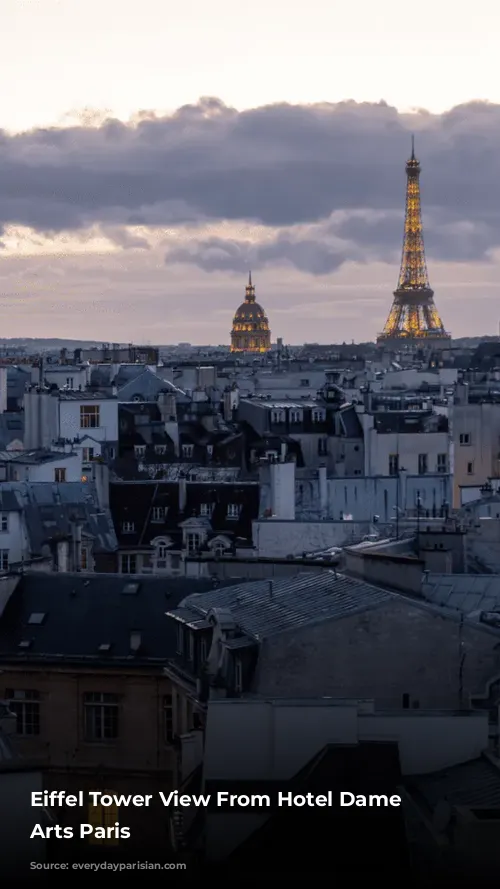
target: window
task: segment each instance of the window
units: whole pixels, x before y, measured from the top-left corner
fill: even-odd
[[[57,483],[61,483],[66,482],[66,468],[57,468],[54,470],[55,482]]]
[[[152,522],[163,522],[165,517],[165,509],[159,506],[155,506],[152,510]]]
[[[91,742],[102,742],[116,740],[118,736],[119,726],[119,698],[117,694],[97,692],[89,692],[84,694],[84,739]]]
[[[285,412],[281,410],[272,410],[271,413],[271,422],[277,424],[285,422]]]
[[[82,449],[82,460],[84,463],[88,463],[93,460],[94,456],[94,448],[92,447],[86,447]]]
[[[235,690],[240,693],[243,689],[242,661],[238,658],[235,663]]]
[[[3,532],[7,532],[8,530],[8,514],[3,512],[0,516],[0,531]]]
[[[182,456],[186,458],[192,458],[194,450],[194,445],[190,444],[183,444],[182,447]]]
[[[156,445],[155,448],[155,453],[158,455],[164,455],[166,452],[166,446],[164,445]]]
[[[135,525],[134,522],[126,521],[122,523],[122,529],[123,533],[133,533],[135,529]]]
[[[207,455],[208,457],[212,457],[213,455],[213,445],[207,445]]]
[[[296,410],[291,410],[289,414],[290,423],[292,424],[296,424],[300,423],[302,419],[301,412]]]
[[[66,385],[69,389],[73,390],[74,388],[74,379],[73,377],[70,377],[66,378]]]
[[[313,423],[320,423],[324,421],[325,420],[325,416],[324,411],[316,409],[315,408],[312,412],[312,419]]]
[[[188,553],[193,553],[197,551],[200,545],[200,535],[195,532],[191,532],[186,534],[186,546]]]
[[[80,428],[98,428],[100,425],[100,405],[80,405]]]
[[[459,444],[463,446],[470,445],[471,441],[470,434],[468,433],[461,433],[459,436]]]
[[[228,504],[227,509],[227,518],[235,519],[239,518],[240,510],[240,506],[237,504]]]
[[[9,567],[9,550],[5,549],[0,549],[0,571],[8,571]]]
[[[121,573],[130,574],[137,574],[137,556],[134,554],[121,554]]]
[[[448,468],[448,461],[446,453],[437,455],[437,469],[438,473],[446,473]]]
[[[318,439],[318,456],[326,456],[328,452],[327,449],[327,439],[325,438],[320,438],[322,439]]]
[[[213,547],[213,552],[216,557],[221,557],[225,555],[226,551],[226,547],[223,542],[217,541]]]
[[[36,736],[40,734],[40,696],[38,691],[32,690],[13,690],[9,689],[5,692],[9,708],[16,716],[17,721],[16,730],[18,735],[27,737],[32,736]]]
[[[202,503],[200,506],[200,516],[206,517],[210,516],[212,511],[211,506],[211,504],[207,503]]]
[[[471,461],[467,463],[467,474],[469,475],[473,475],[474,473],[474,463]]]
[[[134,452],[136,457],[141,457],[145,455],[146,450],[146,446],[144,445],[135,445],[134,448]]]
[[[399,469],[399,454],[389,454],[389,475],[392,476],[398,475]]]
[[[427,474],[428,469],[428,454],[418,454],[418,471],[419,475]]]
[[[300,385],[303,387],[307,387],[311,384],[310,383],[309,379],[301,379],[300,381]]]
[[[163,696],[163,721],[164,741],[167,743],[172,743],[174,736],[174,725],[173,702],[173,697],[171,693]]]
[[[157,551],[157,558],[161,560],[165,560],[167,557],[168,551],[168,547],[166,543],[162,542],[157,545],[156,553]]]

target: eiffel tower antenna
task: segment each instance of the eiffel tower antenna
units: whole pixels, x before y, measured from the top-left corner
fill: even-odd
[[[426,344],[435,347],[444,346],[450,343],[450,334],[446,332],[434,302],[434,293],[430,286],[426,264],[421,209],[420,182],[420,165],[415,155],[415,143],[412,135],[410,159],[406,163],[407,186],[406,191],[406,206],[402,258],[398,283],[391,310],[383,331],[376,340],[379,345],[401,346],[405,344],[419,346]]]

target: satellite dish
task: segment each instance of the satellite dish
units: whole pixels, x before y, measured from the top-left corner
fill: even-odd
[[[435,830],[439,833],[445,832],[450,823],[452,815],[452,808],[450,804],[447,800],[443,799],[438,802],[434,810],[433,817],[433,825]]]

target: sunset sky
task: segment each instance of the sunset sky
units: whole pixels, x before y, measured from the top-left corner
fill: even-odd
[[[372,340],[385,322],[398,276],[404,205],[405,164],[413,131],[422,168],[422,192],[429,273],[440,315],[455,336],[498,333],[500,317],[500,81],[498,74],[499,5],[481,0],[471,5],[423,0],[416,6],[388,0],[360,0],[353,4],[256,0],[244,7],[228,0],[169,2],[163,0],[3,0],[0,39],[1,102],[0,110],[0,298],[3,310],[0,336],[43,336],[145,342],[227,343],[233,312],[242,298],[248,269],[252,269],[258,299],[268,311],[273,334],[289,342]]]

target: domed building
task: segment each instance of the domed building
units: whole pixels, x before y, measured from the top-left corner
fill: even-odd
[[[249,281],[246,287],[245,300],[237,310],[233,320],[233,325],[231,333],[231,352],[265,353],[271,349],[271,334],[268,319],[263,309],[255,300],[255,288],[252,283],[251,273],[249,273]]]

